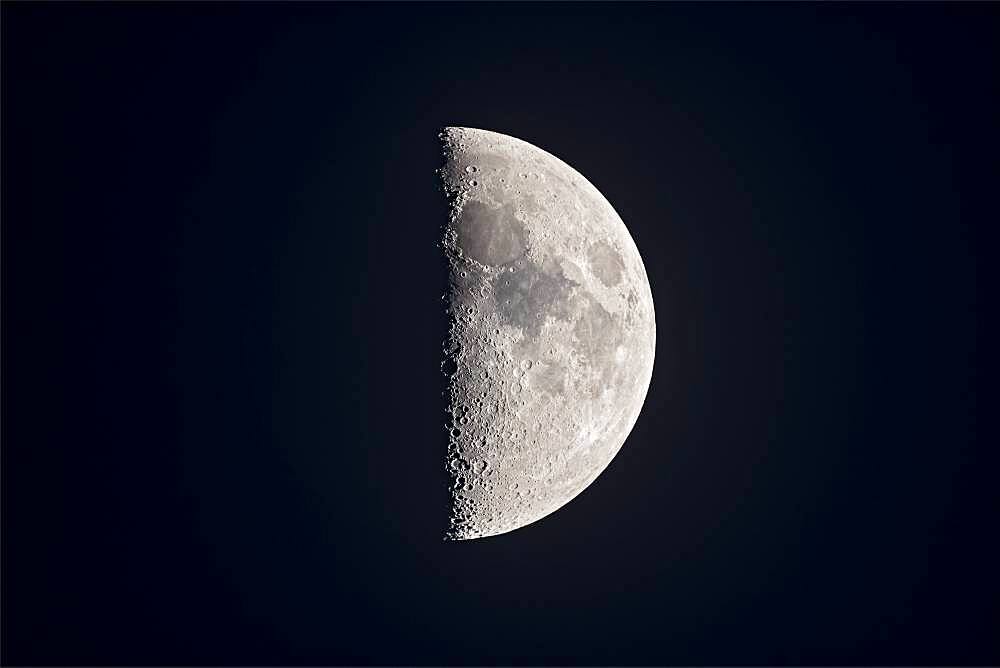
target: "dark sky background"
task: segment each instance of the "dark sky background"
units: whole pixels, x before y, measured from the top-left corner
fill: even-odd
[[[996,257],[1000,169],[999,4],[501,4],[80,4],[2,4],[3,187],[2,660],[19,664],[1000,664],[1000,551],[995,379],[983,367]],[[442,542],[447,513],[440,348],[445,333],[442,264],[435,244],[445,207],[433,172],[441,163],[435,133],[443,125],[467,125],[511,134],[552,152],[589,178],[623,217],[644,259],[657,309],[657,357],[648,398],[631,437],[603,475],[571,504],[534,525],[500,537],[463,543]]]

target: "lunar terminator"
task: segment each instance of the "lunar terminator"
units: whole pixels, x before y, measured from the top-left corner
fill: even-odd
[[[447,466],[451,482],[451,514],[446,539],[461,540],[501,534],[537,521],[569,502],[599,476],[622,446],[638,418],[650,381],[655,350],[654,308],[646,271],[633,239],[610,203],[581,175],[554,156],[520,139],[479,129],[448,127],[441,134],[445,163],[440,173],[451,211],[441,241],[450,270],[449,306],[450,328],[444,351],[449,382]]]

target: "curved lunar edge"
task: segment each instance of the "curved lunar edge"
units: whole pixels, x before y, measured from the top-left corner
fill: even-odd
[[[621,447],[637,420],[650,382],[655,350],[654,308],[644,265],[627,228],[607,200],[581,175],[554,156],[517,138],[478,129],[449,127],[440,133],[446,164],[439,171],[450,207],[441,243],[451,272],[447,303],[450,322],[444,365],[448,380],[449,441],[447,458],[452,504],[447,540],[470,539],[505,533],[536,521],[565,505],[598,477]]]

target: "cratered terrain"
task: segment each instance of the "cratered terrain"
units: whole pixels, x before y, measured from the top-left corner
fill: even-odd
[[[584,177],[556,157],[520,139],[479,129],[450,127],[440,133],[446,162],[440,172],[450,208],[441,243],[451,272],[447,304],[450,320],[444,365],[448,378],[448,439],[447,468],[450,475],[452,508],[446,538],[459,540],[502,534],[539,520],[569,502],[599,476],[620,449],[637,420],[649,386],[655,351],[654,307],[646,272],[633,239],[610,203]]]

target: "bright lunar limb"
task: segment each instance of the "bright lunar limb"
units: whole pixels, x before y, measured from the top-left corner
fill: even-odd
[[[505,533],[539,520],[567,503],[598,477],[621,447],[637,420],[650,382],[655,349],[654,307],[645,269],[632,237],[610,203],[582,175],[554,156],[517,138],[477,129],[448,126],[440,133],[446,162],[440,172],[451,209],[441,242],[450,268],[449,335],[445,347],[445,368],[449,376],[448,455],[452,504],[447,539],[470,539]]]

